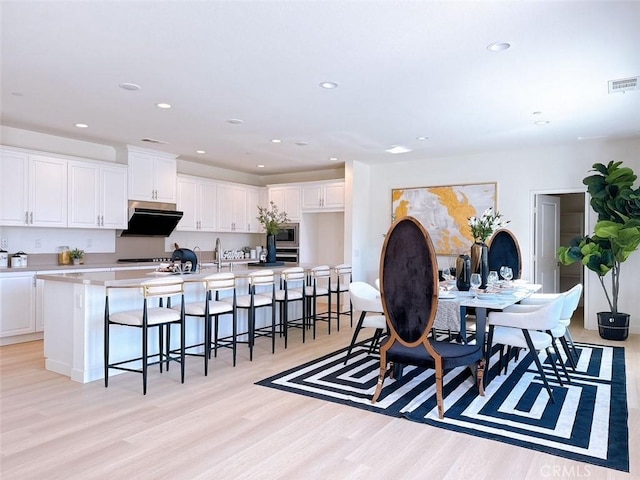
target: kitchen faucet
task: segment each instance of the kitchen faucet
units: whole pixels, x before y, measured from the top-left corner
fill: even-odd
[[[221,271],[222,250],[221,246],[221,242],[220,237],[216,238],[215,250],[216,254],[216,261],[217,271]]]
[[[199,273],[201,270],[201,250],[199,246],[195,246],[193,249],[193,250],[196,255],[197,262],[196,269],[196,273]]]

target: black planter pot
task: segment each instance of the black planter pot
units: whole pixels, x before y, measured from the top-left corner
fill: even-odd
[[[611,340],[619,340],[617,341],[625,340],[628,336],[630,315],[625,313],[601,312],[597,312],[599,336],[604,339]]]

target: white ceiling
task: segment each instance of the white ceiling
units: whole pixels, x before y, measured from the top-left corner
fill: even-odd
[[[174,153],[182,158],[260,175],[334,168],[349,159],[371,164],[401,160],[418,160],[483,151],[586,141],[579,138],[640,136],[640,90],[608,95],[607,81],[640,75],[640,2],[522,1],[515,2],[349,1],[44,1],[1,1],[1,121],[3,125],[116,146],[128,144]],[[498,54],[487,50],[488,43],[509,41],[511,48]],[[394,156],[384,151],[397,144],[414,150]],[[133,92],[118,88],[123,81],[143,87]],[[325,80],[339,83],[332,91],[318,87]],[[144,143],[143,138],[161,139],[166,145]],[[165,111],[154,106],[161,101],[174,105]],[[549,120],[547,126],[534,125],[535,120]],[[86,130],[73,126],[78,122],[90,125]],[[240,126],[228,123],[229,119],[242,119]]]

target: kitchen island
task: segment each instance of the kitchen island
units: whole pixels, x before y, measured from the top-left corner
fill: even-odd
[[[104,378],[103,346],[104,328],[105,286],[134,285],[162,274],[152,269],[114,271],[38,274],[36,278],[44,282],[38,306],[42,312],[44,320],[44,352],[46,369],[69,377],[74,381],[85,383]],[[111,357],[113,361],[139,356],[141,349],[141,333],[135,329],[127,328],[113,328],[110,334]],[[204,301],[204,290],[200,279],[215,273],[217,269],[211,268],[200,272],[181,275],[185,282],[185,302]],[[122,289],[116,296],[110,296],[110,312],[142,308],[142,298],[137,289]],[[203,322],[188,319],[186,323],[186,345],[197,344],[203,341]],[[246,293],[246,277],[250,272],[265,269],[260,267],[248,267],[244,265],[236,269],[238,295]],[[270,326],[271,312],[260,308],[257,313],[256,327]],[[220,337],[230,335],[232,331],[231,321],[225,322],[221,316]],[[238,313],[238,332],[246,332],[246,315]],[[157,337],[155,332],[149,336],[150,351],[157,347]],[[271,269],[277,273],[284,268],[280,267]],[[179,340],[175,334],[171,342]],[[124,373],[113,370],[113,374]],[[290,312],[297,315],[301,312]]]

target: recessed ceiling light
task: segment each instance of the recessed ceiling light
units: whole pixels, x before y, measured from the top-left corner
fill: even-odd
[[[532,115],[540,115],[543,113],[540,111],[536,111],[532,112]]]
[[[399,145],[395,145],[390,148],[384,151],[393,154],[407,153],[412,151],[412,150],[406,147]]]
[[[498,52],[503,51],[509,49],[511,45],[509,43],[503,42],[495,42],[488,45],[487,48],[489,51]]]
[[[76,123],[75,126],[79,128],[88,128],[88,125],[86,124],[80,123]]]
[[[156,107],[163,109],[169,109],[173,106],[167,103],[159,103],[155,105],[158,106]]]
[[[338,158],[336,157],[330,157],[329,160],[332,161],[338,161]]]
[[[424,136],[419,136],[415,138],[418,140],[421,141],[427,140],[430,137]]]
[[[540,120],[542,121],[537,121],[533,123],[536,125],[546,125],[550,123],[551,122],[544,120]]]
[[[207,152],[203,150],[197,150],[196,153],[200,154],[204,154]]]
[[[139,85],[131,83],[123,83],[119,84],[119,87],[125,90],[132,91],[136,91],[141,89],[141,87]]]
[[[238,125],[243,123],[243,120],[239,119],[230,119],[226,121],[228,122],[226,123],[235,124],[233,125]]]
[[[283,141],[280,139],[273,139],[272,138],[271,143],[280,143]]]
[[[334,89],[338,87],[338,84],[335,82],[322,82],[318,85],[324,89]]]
[[[259,168],[265,168],[265,165],[263,164],[257,164],[256,167]]]

